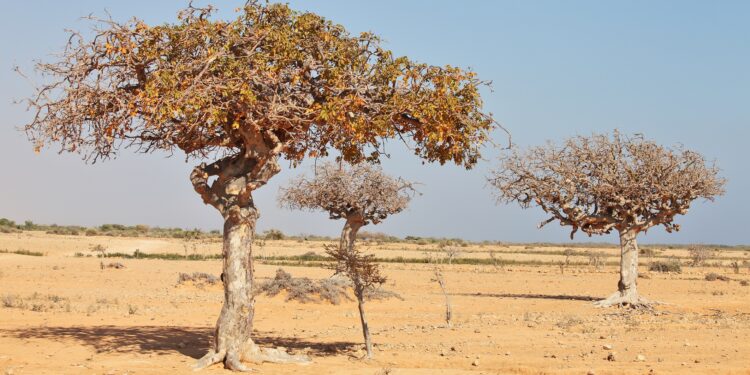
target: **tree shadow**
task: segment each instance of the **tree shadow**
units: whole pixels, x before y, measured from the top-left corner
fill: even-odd
[[[175,352],[197,359],[203,356],[208,350],[213,334],[213,328],[172,327],[168,326],[146,326],[124,327],[112,326],[78,327],[34,327],[22,329],[6,330],[0,330],[0,335],[8,335],[23,339],[46,339],[55,341],[70,340],[75,340],[85,345],[93,347],[98,353],[112,352],[119,353],[154,353],[158,355],[164,355]],[[302,351],[313,357],[328,356],[356,350],[360,344],[349,342],[314,342],[296,338],[278,337],[257,332],[253,335],[255,342],[264,347],[282,347],[296,351]]]
[[[569,300],[582,301],[597,301],[602,298],[587,296],[565,295],[528,294],[523,294],[501,293],[497,294],[491,293],[455,293],[451,295],[477,297],[504,298],[512,298],[535,299]]]

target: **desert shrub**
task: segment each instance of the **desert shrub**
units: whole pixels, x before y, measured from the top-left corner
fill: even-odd
[[[265,231],[263,235],[264,239],[269,240],[283,240],[285,237],[284,233],[280,230],[276,229],[270,229],[266,231]]]
[[[383,300],[393,298],[398,299],[403,301],[405,299],[401,295],[395,292],[386,290],[380,287],[376,288],[366,288],[363,293],[365,300]]]
[[[746,286],[750,285],[750,282],[746,281],[748,280],[741,280],[740,283],[741,286]]]
[[[740,263],[737,261],[735,261],[730,264],[731,268],[732,266],[733,271],[735,274],[739,274],[740,272]]]
[[[720,280],[723,281],[730,281],[730,278],[726,276],[715,273],[712,272],[705,275],[705,280],[710,281]]]
[[[95,244],[97,245],[92,245],[90,249],[91,252],[97,253],[97,257],[106,257],[106,255],[108,248],[100,244]]]
[[[604,263],[604,254],[600,252],[596,252],[589,250],[585,253],[588,258],[588,265],[593,266],[598,270]]]
[[[699,246],[693,246],[688,249],[690,260],[691,258],[691,265],[695,267],[704,265],[707,260],[712,259],[716,255],[714,250],[705,247]]]
[[[349,285],[346,281],[339,279],[328,279],[316,281],[306,278],[295,278],[280,267],[276,272],[274,279],[260,284],[255,293],[258,295],[262,294],[273,297],[284,291],[287,292],[286,301],[296,301],[304,303],[319,301],[327,301],[333,304],[339,304],[342,298],[351,300],[346,291]]]
[[[178,284],[182,284],[187,282],[191,282],[197,285],[201,285],[206,284],[212,285],[217,283],[221,280],[213,275],[207,273],[199,272],[195,272],[191,274],[187,273],[180,273],[178,277]]]
[[[640,248],[639,250],[639,254],[643,256],[650,257],[654,257],[656,254],[657,256],[657,251],[651,248]]]
[[[666,273],[670,272],[677,273],[681,273],[682,269],[681,270],[681,265],[677,259],[672,259],[668,261],[657,261],[650,263],[649,270],[653,272],[659,272]]]

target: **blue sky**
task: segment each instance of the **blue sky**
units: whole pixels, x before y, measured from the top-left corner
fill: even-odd
[[[712,203],[697,202],[689,214],[678,219],[684,230],[671,235],[656,227],[640,240],[646,242],[748,244],[749,181],[746,150],[750,129],[750,2],[623,1],[290,1],[292,8],[316,12],[346,26],[351,32],[372,31],[382,36],[395,53],[433,64],[447,64],[474,69],[482,79],[493,81],[493,90],[484,92],[486,108],[512,132],[514,143],[522,147],[579,134],[610,131],[638,132],[665,144],[682,144],[716,160],[728,179],[727,194]],[[107,222],[220,229],[222,218],[211,208],[203,205],[187,181],[192,166],[179,156],[133,155],[125,149],[116,160],[86,166],[77,155],[59,155],[49,149],[36,156],[23,134],[14,129],[30,119],[23,106],[11,102],[30,94],[30,85],[11,70],[15,64],[30,72],[33,59],[50,59],[66,42],[65,28],[87,29],[79,17],[92,13],[103,15],[106,8],[117,20],[136,16],[150,23],[172,22],[185,1],[7,1],[0,17],[0,158],[3,162],[0,184],[0,217],[49,223],[93,225]],[[366,229],[399,235],[441,236],[513,241],[568,241],[568,229],[552,224],[539,231],[535,225],[546,217],[539,209],[522,210],[512,205],[496,206],[484,179],[498,152],[488,150],[487,160],[469,172],[453,166],[426,165],[392,142],[393,157],[382,164],[390,172],[422,183],[421,192],[408,211],[390,218],[386,223]],[[262,213],[258,229],[279,228],[288,233],[336,234],[344,223],[328,220],[326,214],[292,212],[279,209],[274,201],[279,187],[296,174],[309,171],[310,163],[295,169],[287,168],[254,195]],[[242,1],[214,1],[222,17],[230,17]],[[613,237],[590,239],[612,241]],[[505,141],[498,132],[497,143]],[[589,240],[581,234],[575,240]]]

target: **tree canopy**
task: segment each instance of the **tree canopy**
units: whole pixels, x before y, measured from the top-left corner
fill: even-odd
[[[330,149],[338,150],[345,161],[377,160],[384,152],[383,142],[390,138],[409,140],[416,155],[429,161],[453,162],[470,168],[480,157],[480,148],[495,125],[490,115],[482,112],[479,87],[486,84],[472,72],[449,66],[439,67],[415,62],[405,57],[396,57],[381,45],[381,39],[372,33],[350,34],[343,27],[312,13],[299,13],[282,4],[268,4],[251,0],[237,10],[238,16],[232,20],[215,19],[213,9],[190,7],[179,13],[178,22],[153,26],[135,18],[127,22],[93,18],[93,37],[74,31],[58,60],[36,66],[47,82],[27,101],[35,116],[24,128],[37,150],[49,143],[59,143],[62,151],[81,152],[88,161],[110,157],[123,147],[132,146],[143,152],[183,150],[189,157],[242,154],[248,157],[280,155],[295,163],[307,156],[327,156]]]
[[[287,187],[281,189],[279,200],[280,205],[294,209],[327,211],[332,219],[346,218],[354,214],[361,217],[364,225],[371,223],[377,224],[391,215],[403,211],[408,205],[414,192],[412,184],[404,180],[386,175],[379,166],[363,163],[347,167],[348,166],[327,162],[315,167],[315,175],[311,178],[300,176],[290,182]]]
[[[723,193],[724,178],[719,177],[719,169],[698,153],[679,146],[672,148],[664,147],[639,135],[625,136],[616,131],[613,135],[595,134],[589,137],[579,136],[568,139],[561,147],[551,143],[524,151],[516,150],[503,159],[498,169],[490,175],[489,182],[497,189],[499,201],[518,202],[524,209],[535,203],[552,216],[539,226],[557,220],[563,225],[572,226],[571,239],[578,229],[590,235],[610,233],[613,229],[643,231],[657,225],[663,225],[667,231],[679,230],[679,225],[673,222],[676,215],[686,214],[693,200],[700,198],[711,200]]]

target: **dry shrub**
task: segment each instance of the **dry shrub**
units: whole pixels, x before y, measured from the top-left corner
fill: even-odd
[[[364,298],[367,300],[383,300],[393,298],[404,301],[404,299],[401,295],[395,292],[386,290],[380,287],[376,288],[369,288],[365,289],[364,294]]]
[[[221,280],[213,275],[201,272],[195,272],[191,274],[185,273],[180,273],[178,279],[178,284],[183,284],[191,281],[194,285],[202,285],[206,284],[213,285],[219,282]]]
[[[705,275],[705,280],[708,281],[714,281],[718,280],[725,281],[730,281],[730,278],[726,276],[715,273],[710,273]]]
[[[681,265],[677,259],[672,259],[668,261],[656,261],[650,264],[649,269],[650,271],[655,272],[670,273],[668,272],[677,273],[681,273],[682,269],[681,270]]]
[[[699,246],[693,246],[688,249],[689,254],[691,261],[692,266],[696,267],[704,265],[706,261],[715,257],[717,252],[711,249]]]
[[[306,303],[320,301],[325,301],[335,304],[339,304],[343,298],[347,300],[352,300],[346,292],[349,285],[346,281],[338,278],[332,278],[315,281],[308,278],[295,278],[290,274],[280,268],[276,272],[274,279],[260,284],[256,291],[256,295],[262,294],[273,297],[284,291],[287,292],[286,301],[297,301],[302,303]]]

